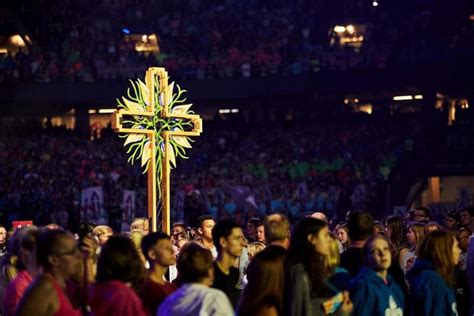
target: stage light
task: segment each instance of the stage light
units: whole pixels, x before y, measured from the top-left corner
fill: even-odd
[[[407,100],[411,100],[414,98],[410,95],[403,95],[401,96],[394,96],[393,99],[395,101],[402,101]]]
[[[239,109],[233,109],[232,108],[231,113],[239,113]]]
[[[115,112],[115,109],[99,109],[98,113],[99,112],[101,114],[110,114]]]
[[[419,100],[423,99],[423,95],[415,95],[414,98],[415,99]]]
[[[227,114],[231,112],[231,110],[229,109],[219,109],[219,114]]]
[[[26,45],[23,39],[20,35],[17,34],[10,37],[10,39],[9,39],[12,44],[18,47],[25,47]]]
[[[130,33],[130,31],[126,28],[125,27],[122,31],[123,33],[129,35]]]
[[[352,25],[348,25],[347,27],[346,25],[346,30],[349,34],[353,34],[355,31],[354,26]]]
[[[96,114],[97,111],[94,109],[89,109],[88,112],[90,114]]]
[[[378,2],[377,1],[373,1],[372,5],[375,7],[379,6],[378,5]]]
[[[345,32],[346,28],[343,26],[337,25],[334,27],[334,31],[337,33],[341,33]]]

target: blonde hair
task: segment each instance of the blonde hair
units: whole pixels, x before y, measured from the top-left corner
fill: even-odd
[[[252,258],[258,253],[265,249],[265,244],[264,244],[260,242],[253,242],[248,245],[248,253],[249,257],[253,257]]]
[[[139,230],[134,230],[136,231],[132,231],[130,235],[130,238],[136,249],[139,255],[139,256],[143,263],[145,265],[147,261],[141,249],[141,241],[143,237],[143,233]]]
[[[336,267],[339,266],[340,262],[340,257],[339,246],[337,237],[335,237],[333,233],[330,233],[330,246],[329,253],[325,258],[326,267],[331,274],[335,271]]]
[[[113,230],[109,226],[105,225],[97,225],[92,231],[92,233],[93,235],[98,237],[105,234],[108,234],[112,235],[113,234]]]
[[[430,222],[425,225],[425,234],[428,234],[434,231],[439,230],[443,230],[443,229],[438,223],[434,222]]]
[[[132,223],[130,227],[131,232],[138,231],[143,231],[145,230],[145,226],[149,226],[148,219],[146,218],[135,218]]]
[[[425,224],[416,222],[411,222],[413,223],[408,224],[408,228],[407,231],[412,230],[416,237],[416,245],[414,245],[414,250],[417,250],[419,247],[425,236]]]

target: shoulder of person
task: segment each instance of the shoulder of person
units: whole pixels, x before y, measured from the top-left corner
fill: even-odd
[[[52,292],[54,292],[54,287],[53,282],[50,277],[43,275],[38,275],[32,282],[31,288],[40,291],[44,292],[46,294]]]
[[[441,288],[448,287],[446,283],[438,273],[434,270],[425,270],[420,273],[420,275],[415,279],[415,283],[419,284],[417,285],[418,289],[433,290],[439,289]]]

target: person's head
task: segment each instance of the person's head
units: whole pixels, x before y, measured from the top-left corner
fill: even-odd
[[[0,226],[0,245],[6,244],[7,236],[7,232],[5,228],[6,227]]]
[[[365,261],[368,267],[369,267],[377,272],[387,271],[390,266],[392,262],[392,258],[390,246],[388,240],[381,236],[377,234],[369,239],[364,246],[364,255]]]
[[[460,218],[458,213],[454,211],[451,211],[450,213],[449,211],[445,219],[445,229],[450,231],[454,231],[457,229],[460,222]]]
[[[438,230],[443,230],[442,226],[440,225],[436,222],[427,222],[425,226],[425,235],[433,231]]]
[[[383,224],[379,221],[374,221],[374,233],[373,233],[374,235],[384,231],[384,229]]]
[[[335,230],[337,237],[341,243],[342,245],[346,246],[349,242],[349,238],[347,225],[343,224],[339,225],[338,224]]]
[[[416,208],[414,214],[414,221],[421,222],[427,222],[431,220],[430,210],[426,207],[422,207],[422,206]]]
[[[38,233],[38,227],[33,226],[24,227],[16,230],[12,239],[12,248],[11,246],[12,255],[16,256],[18,259],[16,263],[16,267],[21,271],[27,269],[31,271],[35,269],[37,260],[36,255],[36,248]]]
[[[254,240],[256,240],[257,236],[257,227],[261,225],[261,222],[259,218],[253,217],[248,220],[246,228],[246,232],[248,237]]]
[[[460,215],[460,224],[463,226],[469,226],[474,219],[474,207],[469,207],[471,208],[468,208],[461,210]]]
[[[257,227],[257,236],[256,234],[257,240],[258,242],[265,243],[265,235],[264,226],[265,225],[261,224]]]
[[[242,230],[238,224],[230,220],[222,220],[217,223],[214,227],[212,231],[212,235],[215,247],[219,254],[220,255],[226,254],[236,258],[240,256],[243,248],[244,242],[244,238]]]
[[[173,224],[173,227],[171,233],[172,238],[175,243],[182,237],[186,234],[187,229],[185,224],[181,222],[177,222]]]
[[[265,249],[266,245],[262,243],[257,241],[258,242],[253,242],[248,245],[248,253],[249,261],[258,253]]]
[[[104,225],[98,225],[100,226],[96,226],[92,231],[92,233],[96,238],[99,245],[99,246],[103,246],[107,241],[109,238],[109,237],[113,235],[113,233],[112,229],[108,226]]]
[[[264,223],[265,241],[269,244],[276,243],[276,242],[288,244],[290,237],[290,224],[288,218],[282,214],[277,213],[269,215],[265,218]]]
[[[132,233],[135,231],[140,231],[143,236],[148,234],[149,232],[149,222],[147,218],[137,218],[135,219],[134,219],[130,227]]]
[[[390,216],[386,219],[385,224],[385,232],[389,238],[394,247],[398,250],[402,247],[407,247],[407,234],[403,219],[399,216],[393,215],[395,216]]]
[[[214,279],[213,258],[210,251],[195,243],[187,243],[181,250],[177,260],[178,277],[178,281],[180,284],[189,283],[202,283],[211,286]]]
[[[327,223],[329,222],[327,217],[324,213],[320,212],[316,212],[312,213],[310,217],[318,219],[323,221]]]
[[[454,268],[459,262],[461,250],[459,248],[458,243],[453,232],[439,231],[433,231],[424,238],[418,249],[417,258],[429,261],[435,266],[435,269],[440,275],[449,285],[453,285],[453,272]]]
[[[46,272],[53,272],[57,275],[61,275],[64,279],[68,279],[77,273],[77,268],[80,263],[81,255],[80,251],[72,234],[63,230],[57,229],[43,229],[38,233],[36,247],[36,255],[37,264]]]
[[[198,218],[198,232],[201,236],[204,239],[209,242],[212,242],[213,238],[213,229],[215,225],[215,221],[213,217],[209,215],[203,215]]]
[[[250,263],[247,268],[246,272],[248,283],[243,292],[237,310],[239,315],[256,315],[262,307],[271,302],[276,307],[278,314],[282,313],[283,294],[284,284],[284,271],[285,249],[281,247],[274,246],[270,246],[257,254]]]
[[[407,233],[407,239],[408,243],[412,246],[412,248],[416,249],[423,239],[425,235],[425,224],[417,222],[412,222],[408,224]]]
[[[329,232],[328,225],[323,221],[311,217],[307,217],[300,220],[295,226],[293,230],[289,252],[289,259],[295,259],[299,262],[303,263],[306,259],[309,254],[316,253],[322,256],[326,256],[329,255],[331,238]],[[303,258],[304,260],[298,260]]]
[[[309,217],[303,218],[293,227],[290,246],[288,252],[288,266],[290,267],[296,264],[303,264],[308,272],[310,279],[311,287],[313,292],[319,295],[327,295],[328,288],[324,280],[328,276],[329,272],[327,268],[326,259],[330,252],[331,244],[331,239],[328,226],[324,221]]]
[[[367,212],[351,212],[348,216],[347,225],[349,232],[349,236],[352,241],[364,241],[368,239],[373,234],[374,228],[374,221],[372,216]]]
[[[167,234],[160,232],[153,232],[143,237],[141,241],[141,248],[142,252],[146,259],[150,264],[150,266],[157,265],[164,267],[167,267],[176,264],[176,260],[175,256],[172,242],[170,238]]]
[[[116,235],[110,237],[106,244],[102,247],[97,264],[97,274],[96,279],[97,283],[103,283],[115,280],[125,283],[130,283],[134,288],[138,287],[144,275],[144,266],[135,246],[131,239],[125,236],[120,235]]]
[[[456,232],[456,237],[458,241],[459,245],[459,247],[463,253],[466,253],[468,249],[469,239],[470,235],[471,237],[472,232],[469,228],[465,227],[460,227]]]

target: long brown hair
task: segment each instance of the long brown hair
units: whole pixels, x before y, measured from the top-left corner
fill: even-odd
[[[326,258],[315,250],[313,245],[308,240],[308,235],[313,234],[317,235],[324,228],[328,226],[324,221],[309,217],[307,217],[300,220],[295,226],[291,237],[291,241],[287,257],[287,269],[291,268],[294,264],[303,264],[309,277],[311,286],[312,294],[316,297],[329,297],[333,294],[331,289],[327,284],[325,280],[330,274],[326,262]]]
[[[448,285],[452,286],[454,282],[453,272],[455,267],[452,259],[453,257],[453,245],[455,236],[453,232],[441,231],[434,231],[424,237],[424,239],[418,249],[418,258],[430,261],[435,267],[435,269],[448,284]]]
[[[279,246],[270,246],[258,253],[251,261],[247,269],[248,284],[244,289],[237,311],[237,315],[257,315],[265,307],[275,307],[279,315],[282,315],[283,303],[284,271],[285,249]]]

